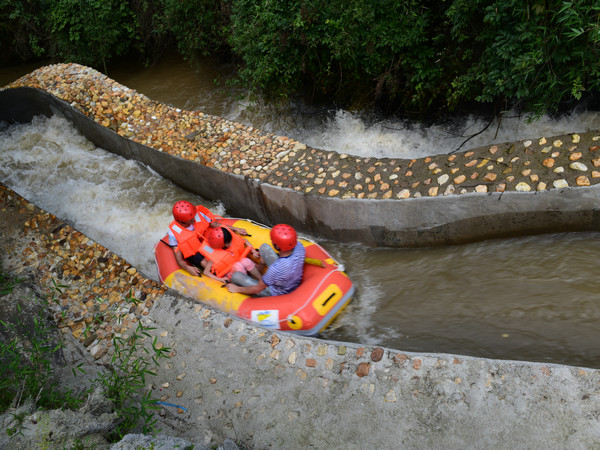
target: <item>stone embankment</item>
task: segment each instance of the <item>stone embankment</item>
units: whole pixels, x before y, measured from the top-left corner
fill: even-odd
[[[54,316],[60,328],[65,332],[70,333],[86,347],[96,360],[111,355],[112,338],[125,332],[141,318],[148,315],[157,298],[166,292],[166,287],[152,280],[145,279],[123,259],[72,228],[51,214],[39,209],[0,183],[0,202],[3,266],[16,274],[27,273],[34,278],[35,283],[47,291],[53,300]]]
[[[557,138],[489,146],[483,154],[480,150],[411,160],[362,158],[312,148],[286,137],[278,136],[197,111],[184,111],[156,102],[133,90],[121,85],[92,69],[72,64],[43,67],[17,80],[7,87],[34,87],[45,91],[65,101],[95,121],[124,137],[178,157],[226,172],[252,178],[276,186],[319,196],[365,199],[403,199],[455,194],[498,192],[512,190],[524,192],[572,186],[587,186],[600,183],[600,133],[582,137],[576,134]]]
[[[60,327],[87,348],[99,364],[110,363],[112,336],[127,333],[139,320],[152,327],[158,345],[169,348],[169,359],[149,382],[157,397],[176,406],[165,406],[160,413],[162,423],[188,441],[206,444],[230,439],[253,448],[520,448],[594,448],[600,446],[600,370],[516,361],[490,360],[443,354],[421,354],[370,346],[317,340],[268,330],[232,318],[144,279],[128,263],[3,186],[0,190],[0,224],[3,267],[13,273],[31,277],[58,300],[52,306]],[[545,212],[560,216],[553,226],[593,227],[598,175],[597,136],[592,133],[499,146],[412,161],[371,160],[306,148],[301,144],[216,118],[159,105],[91,70],[71,64],[39,69],[0,93],[0,99],[30,99],[35,105],[2,103],[3,117],[25,120],[36,111],[64,113],[95,141],[115,144],[109,149],[142,158],[147,154],[175,170],[197,170],[181,163],[190,159],[194,167],[203,167],[218,196],[231,187],[214,184],[221,172],[265,197],[269,194],[313,213],[329,208],[328,199],[335,199],[346,210],[375,207],[384,217],[400,205],[409,205],[430,228],[435,226],[439,207],[444,214],[476,201],[481,216],[491,200],[504,204],[506,194],[518,194],[505,205],[514,226],[499,224],[495,234],[501,234],[503,226],[518,231],[532,224],[531,210],[542,205]],[[275,204],[257,194],[253,197],[265,215]],[[391,233],[393,243],[402,234],[384,227],[370,235]],[[288,196],[288,192],[302,195],[302,203]],[[448,241],[459,238],[446,227]],[[571,214],[579,217],[575,222],[566,220]],[[365,218],[376,222],[377,214]],[[53,94],[40,96],[41,89]]]
[[[307,232],[342,241],[358,241],[369,245],[418,246],[463,242],[490,237],[553,231],[598,229],[597,189],[600,179],[600,132],[581,133],[484,147],[450,155],[446,154],[417,159],[364,158],[311,148],[299,142],[196,111],[186,111],[155,102],[92,69],[74,64],[61,64],[41,68],[17,80],[0,92],[0,120],[29,120],[35,114],[63,113],[94,143],[106,149],[148,164],[162,175],[211,200],[220,199],[232,214],[266,223],[287,222]]]

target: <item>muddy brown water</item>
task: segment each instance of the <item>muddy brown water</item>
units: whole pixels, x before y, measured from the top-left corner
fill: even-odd
[[[321,243],[344,264],[357,289],[355,298],[322,337],[328,339],[366,343],[406,351],[451,353],[491,358],[542,361],[600,368],[600,279],[596,262],[600,253],[600,233],[565,233],[487,241],[465,245],[419,249],[382,249],[325,241]],[[93,146],[61,119],[39,120],[32,124],[7,128],[0,136],[0,180],[40,206],[64,218],[97,241],[122,255],[149,276],[156,277],[151,254],[152,245],[164,232],[170,219],[169,210],[173,199],[184,197],[196,201],[203,200],[179,189],[141,165],[126,161]],[[356,142],[376,141],[373,154],[391,151],[378,145],[393,138],[380,125],[367,123],[339,112],[310,111],[309,107],[301,107],[282,120],[274,121],[273,110],[254,106],[239,100],[240,92],[223,86],[230,69],[212,63],[199,72],[191,70],[182,62],[172,61],[149,68],[123,66],[110,69],[112,78],[159,101],[187,109],[197,109],[278,132],[292,133],[300,126],[319,122],[320,126],[303,130],[299,133],[318,143],[327,141],[321,134],[338,133],[342,129]],[[576,121],[582,128],[565,131],[586,131],[596,119],[585,114],[578,123],[573,117],[553,122],[549,120],[530,132],[531,138],[559,134]],[[440,148],[447,144],[436,127],[428,138]],[[11,79],[10,72],[0,70],[0,81],[7,82],[36,68],[27,67]],[[399,138],[393,151],[423,134]],[[82,213],[91,202],[96,206],[92,217]],[[140,237],[138,224],[144,222],[146,237]],[[223,213],[222,206],[211,205],[218,212]],[[213,83],[220,77],[221,85]]]

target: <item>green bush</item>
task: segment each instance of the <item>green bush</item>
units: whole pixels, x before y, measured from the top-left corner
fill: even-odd
[[[243,86],[274,98],[287,98],[302,92],[313,99],[359,108],[379,105],[421,115],[477,103],[494,105],[501,108],[517,107],[539,114],[579,101],[584,95],[597,96],[600,86],[600,6],[596,0],[565,1],[561,0],[310,0],[155,0],[55,0],[0,0],[0,41],[5,49],[0,55],[4,59],[17,56],[27,58],[43,55],[103,68],[114,57],[135,52],[148,62],[174,47],[187,61],[194,62],[199,55],[230,54],[239,67],[239,80]]]
[[[0,55],[3,61],[9,62],[26,61],[47,55],[48,40],[45,34],[45,19],[46,11],[44,7],[44,2],[24,0],[0,0],[0,46],[1,50]]]
[[[594,0],[569,1],[543,0],[528,1],[506,0],[501,2],[486,0],[454,0],[447,14],[452,26],[451,35],[462,64],[462,74],[456,74],[448,95],[449,104],[453,105],[460,101],[474,99],[480,102],[491,102],[501,98],[539,114],[558,108],[561,103],[580,99],[584,91],[597,92],[600,85],[600,5]]]
[[[399,103],[404,110],[428,111],[432,106],[444,104],[449,108],[473,101],[484,103],[497,101],[509,106],[522,106],[538,113],[557,108],[562,102],[579,99],[585,90],[598,92],[599,83],[600,4],[592,0],[573,2],[556,1],[484,0],[425,1],[417,0],[401,2],[391,0],[299,1],[260,2],[253,0],[238,0],[233,3],[230,44],[243,63],[240,73],[246,84],[257,86],[276,95],[287,96],[310,82],[313,91],[347,104],[363,104],[370,99]]]
[[[60,357],[62,345],[57,339],[56,335],[50,327],[46,315],[47,302],[41,302],[40,306],[34,309],[35,313],[33,317],[24,317],[15,322],[0,319],[0,332],[4,339],[0,340],[0,413],[12,406],[18,406],[27,399],[33,400],[38,407],[45,408],[77,407],[82,400],[76,396],[69,390],[58,390],[56,386],[53,370],[53,366]],[[20,303],[16,303],[17,311],[22,316]],[[25,302],[37,301],[34,299],[21,299]]]
[[[9,275],[3,270],[1,260],[0,263],[0,297],[11,293],[16,285],[22,282],[23,280],[17,277]]]
[[[287,96],[302,88],[309,87],[314,96],[360,107],[381,101],[400,104],[407,109],[425,110],[442,97],[449,86],[447,70],[453,66],[452,56],[446,51],[449,44],[445,18],[440,8],[445,2],[427,2],[416,0],[401,2],[393,0],[347,0],[340,2],[321,0],[310,2],[291,0],[275,2],[259,2],[252,0],[236,0],[232,8],[232,23],[229,41],[234,52],[244,62],[239,73],[246,85],[255,86],[276,96]]]
[[[135,36],[134,32],[136,23],[133,15],[126,2],[118,0],[57,0],[49,3],[48,16],[48,26],[54,48],[52,54],[65,60],[93,66],[101,64],[106,73],[106,63],[113,57],[124,54],[133,47]]]
[[[155,370],[160,365],[159,360],[166,357],[170,349],[165,347],[158,348],[156,336],[152,341],[150,350],[145,343],[147,338],[153,339],[149,333],[153,328],[145,326],[140,321],[134,331],[127,338],[113,337],[113,345],[114,351],[111,364],[106,371],[101,372],[93,382],[94,386],[101,386],[112,403],[119,420],[115,437],[117,441],[131,430],[140,425],[143,433],[153,433],[159,431],[155,427],[154,411],[160,407],[155,405],[157,399],[152,398],[153,392],[149,388],[144,392],[146,385],[146,375],[156,375]],[[135,304],[137,300],[130,297],[127,299]]]
[[[162,0],[164,4],[163,16],[164,26],[173,37],[179,51],[186,59],[192,62],[200,55],[207,56],[227,51],[227,36],[230,13],[230,6],[228,1],[218,0],[188,0],[184,1],[176,0]]]
[[[152,62],[158,60],[169,47],[173,45],[172,37],[168,29],[165,25],[164,16],[164,0],[130,0],[129,4],[133,15],[135,18],[135,29],[134,33],[136,37],[134,46],[136,52],[140,54],[140,59],[146,62]]]
[[[36,407],[44,409],[67,408],[76,409],[93,389],[99,386],[112,404],[118,420],[114,438],[117,442],[128,432],[139,427],[145,434],[160,431],[155,428],[154,412],[158,407],[150,389],[146,389],[146,376],[155,375],[160,359],[166,357],[170,349],[165,347],[158,348],[156,338],[152,339],[149,333],[152,329],[139,322],[135,330],[126,337],[114,336],[113,341],[113,354],[110,365],[98,374],[87,390],[76,396],[71,390],[57,387],[54,371],[61,358],[62,343],[59,339],[52,319],[47,317],[48,300],[17,299],[17,314],[12,314],[13,320],[0,320],[0,414],[11,407],[18,407],[27,399],[31,399]],[[0,267],[0,296],[9,294],[20,280],[8,276]],[[21,302],[40,302],[39,308],[27,308],[34,311],[33,317],[21,313]],[[56,302],[56,294],[61,294],[64,286],[54,283],[51,302]],[[74,373],[83,372],[82,363],[72,369]],[[18,428],[5,430],[10,434],[21,432]],[[138,300],[127,296],[128,303],[137,304]]]

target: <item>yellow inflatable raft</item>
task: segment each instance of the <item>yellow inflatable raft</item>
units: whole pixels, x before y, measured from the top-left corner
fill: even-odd
[[[164,238],[156,244],[154,251],[160,279],[166,285],[187,296],[223,311],[265,327],[310,336],[316,335],[330,324],[350,300],[354,292],[353,284],[340,265],[319,245],[311,241],[300,239],[306,250],[306,257],[303,278],[300,286],[289,294],[267,297],[252,297],[242,294],[229,292],[223,284],[206,276],[197,277],[178,267],[172,248],[167,245],[168,239]],[[249,235],[247,238],[254,248],[258,248],[264,243],[270,244],[270,228],[246,220],[234,219],[220,219],[219,221],[227,225],[246,229]]]

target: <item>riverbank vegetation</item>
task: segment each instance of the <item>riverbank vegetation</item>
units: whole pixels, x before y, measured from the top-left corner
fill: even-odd
[[[69,409],[77,410],[97,391],[110,403],[115,419],[109,438],[115,443],[132,430],[155,434],[159,431],[154,413],[158,408],[152,391],[146,384],[160,366],[160,360],[168,357],[169,348],[157,346],[157,338],[150,335],[153,328],[139,322],[126,336],[114,335],[112,342],[113,351],[110,363],[93,378],[89,380],[89,387],[76,391],[61,385],[58,372],[66,363],[63,354],[63,340],[50,313],[52,303],[58,303],[57,298],[64,286],[55,283],[52,295],[48,298],[37,298],[30,289],[17,293],[16,287],[27,280],[14,277],[5,271],[0,263],[0,415],[7,412],[15,418],[7,430],[0,429],[0,433],[6,433],[10,436],[23,432],[23,418],[35,410]],[[70,368],[74,375],[85,374],[82,362]],[[135,304],[139,301],[129,297],[128,302]],[[23,411],[23,405],[30,405]]]
[[[214,55],[230,59],[238,66],[238,80],[243,86],[274,98],[288,98],[301,94],[315,102],[333,102],[346,108],[379,108],[383,111],[424,116],[477,104],[486,105],[498,112],[513,108],[540,114],[570,107],[583,100],[597,98],[600,90],[600,6],[596,0],[565,1],[553,0],[344,0],[336,3],[326,0],[291,0],[269,1],[245,0],[130,0],[126,2],[115,0],[0,0],[0,19],[1,61],[8,63],[44,57],[90,65],[106,72],[107,62],[124,55],[150,64],[166,52],[177,51],[192,64],[199,56]]]

